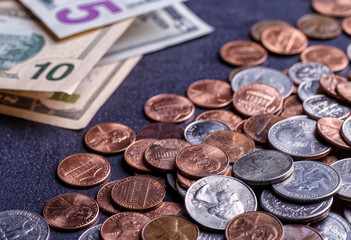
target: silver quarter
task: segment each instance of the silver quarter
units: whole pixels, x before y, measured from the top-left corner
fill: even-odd
[[[225,235],[220,233],[214,233],[201,231],[199,236],[198,240],[225,240]]]
[[[80,236],[78,240],[102,240],[102,238],[100,236],[100,229],[102,224],[98,224],[98,225],[91,227],[87,230]]]
[[[180,185],[178,181],[176,181],[176,189],[179,195],[184,199],[186,195],[187,191],[187,190]]]
[[[340,119],[345,119],[350,113],[350,108],[347,107],[341,104],[336,100],[328,97],[324,95],[315,95],[307,98],[303,103],[303,108],[306,113],[312,118],[317,119],[317,120],[325,117],[332,117]]]
[[[350,145],[351,145],[351,117],[347,118],[344,122],[342,126],[341,133],[342,136],[346,142]]]
[[[240,214],[249,211],[255,211],[257,208],[257,199],[252,189],[240,180],[232,177],[217,175],[206,177],[195,182],[188,190],[185,199],[185,206],[188,213],[195,221],[204,227],[215,230],[224,230],[227,224],[231,219]]]
[[[350,175],[351,169],[351,158],[346,158],[348,159],[342,159],[330,165],[340,174],[341,178],[341,183],[342,181],[341,187],[338,193],[337,194],[338,197],[347,201],[351,201],[351,173]]]
[[[311,80],[305,81],[299,85],[297,94],[300,100],[303,101],[309,97],[315,95],[319,93],[320,88],[319,79],[313,79],[315,80]]]
[[[279,183],[273,184],[272,187],[275,193],[280,196],[286,199],[298,202],[316,202],[324,200],[336,194],[339,190],[341,186],[341,180],[340,176],[337,171],[333,168],[327,165],[320,162],[312,161],[299,161],[294,163],[294,172],[290,177]]]
[[[0,212],[0,239],[23,239],[48,240],[50,236],[50,230],[49,226],[42,216],[36,213],[30,211],[24,210],[9,210]]]
[[[274,69],[263,67],[251,67],[253,68],[246,69],[240,72],[234,76],[231,82],[232,90],[237,91],[241,87],[253,83],[263,83],[271,86],[277,89],[281,94],[283,98],[287,98],[291,94],[293,90],[293,83],[290,78],[281,72]]]
[[[321,76],[333,74],[333,73],[330,68],[325,65],[319,63],[311,62],[299,62],[294,64],[294,65],[290,67],[288,73],[290,77],[295,84],[300,85],[302,82],[310,80],[319,80]]]
[[[201,144],[204,138],[209,134],[218,131],[227,130],[231,130],[228,126],[221,122],[213,120],[198,120],[200,121],[195,121],[189,124],[185,129],[184,134],[185,138],[189,143],[194,144]]]
[[[253,185],[264,185],[276,183],[282,181],[288,177],[292,174],[294,169],[293,160],[290,156],[281,152],[273,150],[260,150],[250,153],[246,154],[235,161],[233,165],[233,173],[234,175],[248,184]]]

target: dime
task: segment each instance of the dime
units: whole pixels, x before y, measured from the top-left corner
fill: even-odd
[[[316,230],[313,228],[306,225],[294,224],[288,224],[290,225],[285,225],[283,226],[284,232],[282,240],[296,239],[297,240],[322,240],[324,239],[322,235]]]
[[[209,110],[211,111],[206,111],[200,114],[196,119],[196,121],[203,120],[213,120],[221,122],[228,126],[231,130],[234,130],[239,123],[243,120],[241,117],[234,113],[230,111],[226,110]]]
[[[155,96],[154,96],[147,101],[144,107],[144,111],[147,116],[154,121],[165,122],[177,123],[185,121],[191,118],[195,111],[195,107],[193,103],[189,100],[181,95],[173,94],[160,94]]]
[[[177,172],[177,180],[180,185],[185,189],[188,189],[192,184],[196,182],[196,180],[195,179],[191,179],[186,177],[181,174],[182,173]]]
[[[185,206],[188,213],[197,223],[207,228],[215,230],[224,230],[228,222],[234,217],[242,213],[250,211],[255,211],[257,208],[257,202],[256,197],[252,189],[238,179],[226,176],[215,175],[203,178],[194,183],[188,190],[185,197]]]
[[[158,139],[142,139],[133,143],[126,149],[124,153],[124,157],[125,161],[129,167],[138,172],[147,173],[152,173],[152,171],[149,167],[145,165],[144,161],[144,157],[145,151],[151,144],[157,140]]]
[[[30,211],[24,210],[8,210],[6,211],[0,212],[0,238],[5,240],[10,239],[27,239],[44,240],[48,240],[50,236],[50,230],[49,226],[45,220],[38,214]]]
[[[94,199],[89,196],[83,194],[77,193],[66,193],[61,195],[57,196],[49,201],[45,206],[43,210],[43,217],[51,227],[61,230],[70,230],[70,231],[82,229],[91,225],[97,220],[99,213],[99,205]]]
[[[346,142],[350,145],[351,145],[351,117],[349,117],[349,118],[345,120],[342,126],[341,132],[342,136]]]
[[[201,230],[198,240],[225,240],[225,235],[221,233],[206,232],[202,230]]]
[[[279,115],[285,118],[288,118],[294,116],[303,114],[303,108],[301,103],[296,95],[291,95],[293,96],[290,96],[284,100],[283,108],[283,112]]]
[[[308,97],[313,96],[319,93],[320,93],[320,84],[318,79],[313,79],[315,80],[308,80],[301,83],[298,88],[298,96],[299,98],[302,102],[308,98]]]
[[[79,187],[89,187],[97,185],[105,181],[110,176],[111,168],[110,164],[105,158],[101,156],[96,154],[86,153],[78,153],[70,156],[66,158],[58,165],[57,170],[58,177],[64,182],[72,186]]]
[[[341,182],[342,182],[340,190],[337,194],[338,197],[349,202],[351,202],[351,178],[350,174],[351,168],[351,158],[346,158],[348,159],[343,159],[339,160],[331,165],[332,169],[333,168],[340,174],[341,178]]]
[[[310,80],[318,80],[324,75],[328,75],[333,74],[333,73],[329,67],[323,64],[318,63],[314,62],[298,62],[291,66],[289,70],[289,75],[295,84],[300,85],[302,82]]]
[[[267,60],[268,54],[266,50],[260,45],[254,42],[248,41],[238,40],[240,41],[234,41],[224,44],[220,50],[220,55],[223,61],[233,65],[242,66],[253,66],[261,64]]]
[[[338,17],[346,17],[351,15],[351,2],[347,1],[339,0],[327,1],[329,0],[313,0],[312,3],[312,7],[318,12],[324,15]]]
[[[182,212],[184,208],[184,206],[180,204],[173,202],[163,202],[162,205],[155,209],[144,213],[147,216],[151,219],[154,219],[161,216],[170,215],[180,215]]]
[[[342,125],[344,121],[336,118],[326,117],[327,118],[322,118],[318,120],[317,125],[317,131],[320,136],[331,144],[337,147],[348,150],[351,150],[351,146],[347,144],[346,144],[341,135],[341,131]]]
[[[199,230],[197,226],[185,218],[178,216],[161,216],[150,221],[144,226],[142,230],[141,237],[144,240],[167,239],[178,239],[197,240],[199,236]]]
[[[351,82],[346,82],[348,83],[341,83],[336,86],[336,89],[339,96],[345,101],[350,104],[351,104]]]
[[[104,185],[98,192],[96,198],[98,204],[102,211],[103,211],[108,214],[115,214],[120,212],[114,205],[112,201],[111,194],[111,190],[113,187],[119,180],[115,180]]]
[[[178,180],[176,180],[176,189],[178,193],[181,197],[182,198],[184,199],[187,192],[187,189],[183,188],[180,184]]]
[[[230,130],[228,126],[221,122],[212,120],[198,120],[200,121],[195,121],[189,124],[185,129],[184,134],[185,138],[189,143],[194,144],[200,144],[207,135],[214,132],[224,130]]]
[[[99,224],[92,227],[91,227],[87,230],[81,235],[80,236],[78,240],[101,240],[100,233],[100,229],[102,224]]]
[[[137,140],[149,138],[147,139],[163,139],[172,138],[183,139],[183,137],[184,129],[176,124],[172,123],[166,123],[158,122],[156,123],[152,123],[147,125],[138,131],[137,136]]]
[[[321,201],[330,197],[336,194],[339,190],[341,186],[341,182],[340,175],[331,167],[322,163],[314,161],[299,161],[294,163],[294,171],[292,175],[283,181],[272,185],[274,192],[278,195],[284,198],[292,201],[309,203],[307,202],[316,202]]]
[[[247,212],[239,215],[233,218],[228,224],[225,230],[226,240],[235,240],[258,239],[265,239],[278,240],[282,239],[283,235],[283,225],[278,218],[270,214],[265,212],[258,211],[256,212]]]
[[[241,66],[243,67],[238,67],[232,70],[229,75],[228,78],[228,80],[231,84],[233,77],[234,79],[235,75],[242,71],[247,69],[251,67],[248,66]],[[201,237],[201,234],[200,235]]]
[[[342,28],[346,34],[347,33],[349,35],[351,35],[351,17],[347,17],[343,19],[342,22]]]
[[[335,75],[325,75],[321,77],[319,81],[321,89],[327,94],[332,97],[336,98],[340,100],[343,98],[339,97],[336,91],[336,86],[340,83],[348,82],[347,81],[347,79],[341,76]]]
[[[85,135],[84,139],[87,146],[92,150],[99,153],[104,154],[111,154],[120,152],[125,150],[130,144],[134,142],[136,137],[134,131],[129,127],[125,125],[117,123],[101,123],[89,129]]]
[[[253,39],[259,42],[261,40],[261,36],[264,31],[265,30],[270,27],[273,26],[292,26],[288,23],[280,20],[261,20],[253,25],[251,28],[250,33]]]

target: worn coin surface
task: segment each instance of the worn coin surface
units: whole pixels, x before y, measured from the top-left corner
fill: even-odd
[[[333,74],[333,73],[329,67],[323,64],[314,62],[299,62],[292,65],[289,69],[289,75],[295,84],[300,85],[302,82],[310,80],[318,80],[324,75],[328,75]]]
[[[99,205],[100,209],[104,212],[108,214],[115,214],[120,212],[114,205],[112,201],[111,194],[111,190],[113,187],[119,180],[115,180],[104,185],[98,192],[96,198],[97,202]]]
[[[157,140],[158,139],[142,139],[133,143],[125,150],[124,155],[124,159],[128,166],[132,168],[135,171],[143,173],[151,173],[152,171],[144,162],[144,157],[145,151],[151,144]]]
[[[348,83],[341,83],[336,86],[336,89],[339,96],[345,101],[349,104],[351,104],[351,82],[346,82]]]
[[[283,226],[284,230],[284,232],[282,240],[288,240],[292,239],[299,240],[322,240],[324,239],[322,235],[316,230],[313,228],[306,225],[296,224],[288,224],[290,225],[285,225]]]
[[[285,118],[287,118],[298,115],[302,115],[303,114],[303,110],[302,103],[301,103],[296,95],[292,95],[290,96],[284,100],[283,107],[283,112],[279,115]]]
[[[253,25],[251,28],[250,33],[253,39],[259,42],[261,40],[261,36],[263,32],[263,31],[272,26],[282,26],[280,25],[287,26],[291,26],[290,24],[284,21],[278,20],[261,20]]]
[[[351,35],[351,17],[347,17],[343,19],[342,22],[342,28],[346,34],[347,33],[349,35]]]
[[[351,3],[350,1],[338,0],[331,1],[327,0],[313,0],[312,3],[312,7],[318,12],[324,15],[338,17],[346,17],[351,15]]]
[[[36,213],[30,211],[24,210],[7,210],[0,213],[0,239],[6,240],[9,239],[16,239],[23,240],[27,239],[44,240],[49,240],[50,236],[50,230],[49,226],[42,216]]]
[[[137,138],[138,140],[143,139],[161,139],[174,138],[183,139],[183,137],[184,129],[180,126],[176,124],[172,123],[166,123],[159,122],[155,123],[152,123],[145,126],[137,132]]]
[[[299,98],[302,102],[308,98],[308,97],[313,96],[319,93],[320,93],[320,83],[318,79],[313,79],[315,80],[308,80],[301,83],[298,88],[298,96]]]
[[[92,227],[91,227],[87,230],[81,235],[80,236],[78,240],[101,240],[100,233],[100,229],[102,224],[99,224]]]
[[[347,118],[344,122],[342,126],[341,132],[342,136],[346,142],[350,145],[351,145],[351,117]]]
[[[190,216],[199,224],[207,228],[217,230],[224,230],[228,222],[234,217],[242,213],[250,211],[255,211],[257,208],[257,200],[255,195],[251,188],[241,181],[232,177],[216,175],[215,176],[211,176],[200,179],[189,188],[186,194],[185,201],[185,207]]]
[[[147,216],[151,219],[154,219],[161,216],[168,215],[179,215],[183,212],[184,208],[184,206],[178,203],[174,202],[163,202],[161,206],[157,207],[157,208],[144,213]]]
[[[228,126],[231,130],[235,130],[236,127],[243,119],[239,116],[231,111],[218,109],[216,110],[212,110],[206,111],[197,116],[196,121],[203,120],[213,120],[221,122]]]
[[[327,118],[322,118],[318,120],[317,125],[317,131],[320,136],[334,146],[344,149],[349,150],[351,150],[351,146],[346,143],[343,139],[341,135],[341,129],[344,121],[336,118],[326,117]]]
[[[348,159],[343,159],[339,160],[331,165],[331,167],[332,167],[340,174],[342,182],[341,187],[338,193],[337,194],[338,197],[347,201],[351,202],[351,174],[350,176],[351,168],[351,158],[346,158]]]
[[[336,91],[336,87],[339,83],[343,83],[347,82],[347,79],[341,76],[335,75],[325,75],[321,77],[319,81],[320,85],[320,87],[325,93],[334,98],[341,99],[343,98],[339,97],[337,92]]]

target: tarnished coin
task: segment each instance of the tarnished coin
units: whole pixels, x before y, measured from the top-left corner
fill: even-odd
[[[293,159],[288,155],[278,151],[272,150],[257,150],[240,157],[233,165],[233,172],[234,176],[242,180],[246,183],[250,185],[266,185],[280,182],[287,178],[292,174],[294,170]]]
[[[298,62],[289,68],[289,75],[295,84],[300,85],[302,82],[310,80],[318,80],[324,75],[329,75],[333,74],[333,73],[329,67],[323,64],[318,63],[314,62]]]
[[[125,240],[140,240],[141,231],[144,226],[147,222],[151,220],[151,219],[143,214],[135,212],[121,212],[110,217],[102,224],[101,229],[101,235],[104,240],[114,240],[118,239]]]
[[[228,224],[225,230],[226,240],[237,240],[256,239],[260,239],[281,240],[283,236],[283,225],[279,219],[274,216],[270,214],[265,212],[258,211],[256,212],[247,212],[239,215],[233,218]]]
[[[243,119],[239,116],[231,111],[225,110],[209,110],[211,111],[206,111],[200,114],[196,119],[196,121],[203,120],[213,120],[221,122],[228,126],[231,130],[234,130],[236,127]]]
[[[144,162],[144,157],[145,151],[151,144],[157,140],[158,139],[142,139],[133,143],[125,150],[124,155],[124,159],[128,166],[132,168],[134,170],[138,172],[147,173],[151,173],[152,171]]]
[[[85,135],[84,139],[87,146],[92,150],[99,153],[104,154],[111,154],[120,152],[125,150],[130,144],[134,142],[136,137],[134,131],[129,127],[125,125],[118,123],[101,123],[89,129]]]
[[[203,139],[208,135],[211,133],[218,131],[226,130],[230,130],[228,126],[221,122],[213,120],[198,120],[200,121],[195,121],[189,124],[185,129],[184,134],[185,138],[189,143],[194,144],[198,144],[202,143]]]
[[[206,232],[202,230],[201,230],[198,240],[225,240],[225,235],[221,233],[207,232]]]
[[[105,181],[110,176],[111,168],[110,164],[105,158],[101,156],[96,154],[86,153],[78,153],[70,156],[66,158],[58,165],[57,170],[58,177],[64,182],[72,186],[79,187],[89,187],[97,185]]]
[[[326,117],[327,118],[322,118],[318,120],[317,125],[317,131],[320,136],[334,146],[344,149],[349,150],[351,150],[351,146],[346,143],[343,139],[341,135],[341,131],[342,125],[344,121],[336,118]]]
[[[325,75],[321,77],[319,81],[320,85],[320,88],[328,95],[334,98],[341,99],[343,99],[337,94],[336,90],[336,86],[340,83],[348,82],[347,81],[347,79],[341,76],[335,75]]]
[[[278,197],[269,190],[265,189],[261,194],[260,199],[260,203],[263,209],[279,218],[281,221],[299,223],[307,223],[321,220],[330,209],[332,205],[333,201],[332,197],[325,200],[321,202],[313,203],[305,204],[307,203],[301,204],[287,201],[283,199]]]
[[[191,185],[197,181],[195,179],[191,179],[183,175],[178,171],[177,174],[177,180],[180,185],[185,189],[191,188],[190,187]]]
[[[272,26],[292,26],[288,23],[280,20],[261,20],[253,25],[251,28],[250,33],[253,39],[259,42],[261,40],[261,36],[263,32],[263,31]]]
[[[242,66],[255,66],[261,64],[267,60],[268,54],[266,50],[260,45],[254,42],[248,41],[239,40],[237,41],[232,41],[224,44],[220,50],[220,55],[223,61],[233,65]]]
[[[303,108],[306,113],[312,118],[317,120],[321,118],[330,117],[342,119],[344,119],[349,116],[350,112],[350,108],[347,107],[341,104],[336,100],[328,97],[324,95],[315,95],[306,99],[303,103]]]
[[[52,227],[56,229],[63,230],[70,230],[70,231],[82,229],[91,225],[97,220],[99,213],[99,208],[98,204],[94,199],[89,196],[83,194],[77,193],[67,193],[57,196],[49,201],[45,206],[43,210],[43,216],[47,223]]]
[[[346,142],[350,145],[351,145],[351,117],[349,117],[349,118],[345,120],[342,126],[341,132],[342,136]]]
[[[255,195],[251,188],[241,181],[232,177],[216,175],[215,176],[211,176],[200,179],[189,188],[186,194],[185,201],[185,207],[190,216],[199,224],[207,228],[215,230],[224,230],[228,222],[234,217],[242,213],[250,211],[255,211],[257,208],[257,200]]]
[[[244,132],[243,128],[245,123],[247,120],[248,119],[245,119],[239,123],[234,130],[234,131],[244,133]]]
[[[102,211],[108,214],[115,214],[120,212],[114,205],[112,201],[111,194],[111,190],[113,187],[119,180],[115,180],[104,185],[98,192],[96,198],[98,204]]]
[[[313,228],[306,225],[294,224],[288,224],[290,225],[285,225],[283,226],[284,232],[282,240],[288,240],[292,239],[297,240],[322,240],[324,239],[322,235],[316,230]]]
[[[50,230],[49,226],[42,216],[36,213],[30,211],[24,210],[8,210],[6,211],[0,212],[0,238],[4,240],[11,239],[16,239],[23,240],[27,239],[44,240],[49,240],[50,234]]]
[[[345,101],[349,104],[351,104],[351,82],[346,82],[348,83],[341,83],[336,86],[336,89],[339,96]]]
[[[163,202],[162,205],[157,208],[144,213],[147,216],[151,219],[154,219],[161,216],[170,215],[180,215],[184,209],[184,206],[180,204],[173,202]]]
[[[319,80],[315,79],[313,80],[308,80],[301,83],[298,88],[298,95],[299,99],[303,102],[305,100],[309,97],[321,93],[320,89],[320,85]]]
[[[161,139],[174,138],[183,139],[183,137],[184,129],[180,126],[176,124],[172,123],[166,123],[159,122],[155,123],[152,123],[147,125],[138,131],[137,136],[137,140],[144,139]]]
[[[180,216],[161,216],[148,222],[143,228],[141,234],[141,238],[144,240],[153,240],[158,239],[162,240],[173,239],[178,239],[197,240],[200,232],[197,226],[185,218]]]
[[[312,7],[318,12],[324,15],[338,17],[346,17],[351,15],[351,2],[347,0],[348,1],[340,0],[335,0],[331,1],[327,0],[313,0],[312,3]]]
[[[91,227],[87,230],[81,235],[80,236],[78,240],[102,240],[102,238],[100,236],[100,229],[102,224],[99,224],[92,227]]]
[[[160,94],[155,96],[154,96],[148,100],[144,106],[144,111],[147,116],[154,121],[165,122],[177,123],[185,121],[191,118],[195,111],[195,107],[193,103],[188,99],[180,95],[174,94]]]
[[[290,96],[284,100],[283,107],[283,112],[279,115],[285,118],[287,118],[298,115],[302,115],[303,113],[303,108],[301,103],[296,95],[292,95]]]
[[[294,171],[292,175],[283,181],[272,185],[274,192],[278,195],[286,199],[298,202],[316,202],[324,200],[336,194],[339,190],[341,186],[341,182],[340,175],[331,167],[322,163],[314,161],[299,161],[294,163]]]
[[[280,92],[283,98],[287,97],[292,93],[293,89],[293,84],[290,78],[281,72],[274,69],[269,68],[265,67],[253,67],[255,68],[250,68],[242,71],[234,76],[231,83],[232,90],[235,92],[240,88],[246,85],[254,83],[263,83],[275,88]]]
[[[351,202],[351,174],[350,176],[351,168],[351,158],[346,158],[348,159],[343,159],[339,160],[331,165],[332,169],[333,168],[340,174],[341,178],[341,183],[342,181],[341,187],[338,193],[337,194],[338,197],[349,202]]]
[[[347,33],[349,35],[351,35],[351,17],[347,17],[343,19],[342,22],[342,28],[346,34]]]

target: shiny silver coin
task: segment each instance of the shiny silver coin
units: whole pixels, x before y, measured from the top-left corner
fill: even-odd
[[[318,231],[324,238],[324,239],[341,240],[350,240],[351,238],[351,227],[349,223],[344,219],[336,213],[330,212],[326,218],[319,222],[314,223],[310,225],[310,226]]]
[[[185,129],[184,134],[185,138],[189,143],[194,144],[201,144],[204,138],[209,134],[218,131],[227,130],[231,130],[228,126],[221,122],[213,120],[198,120],[200,121],[195,121],[189,124]]]
[[[217,175],[206,177],[195,182],[188,190],[185,197],[185,206],[188,213],[196,222],[206,228],[216,230],[224,230],[229,221],[236,216],[242,213],[250,211],[255,211],[257,208],[257,199],[252,189],[240,180],[232,177]]]
[[[102,238],[100,236],[100,229],[102,224],[98,224],[98,225],[91,227],[87,230],[80,236],[78,240],[102,240]]]
[[[252,185],[264,185],[276,183],[282,181],[288,177],[292,174],[294,169],[293,160],[290,156],[281,152],[273,150],[259,150],[251,153],[246,154],[235,161],[233,165],[233,174],[237,177],[242,180],[246,183]]]
[[[332,197],[324,201],[316,203],[304,204],[292,203],[278,197],[269,190],[265,189],[262,193],[260,197],[260,202],[263,209],[279,218],[280,220],[288,222],[307,223],[320,220],[324,217],[326,213],[328,213],[332,205],[333,201]]]
[[[291,94],[293,90],[293,83],[290,78],[281,72],[274,69],[263,67],[251,67],[253,68],[246,69],[236,74],[233,78],[231,82],[232,90],[236,91],[243,86],[254,83],[263,83],[271,86],[277,89],[281,93],[283,98],[287,98]]]
[[[216,233],[208,232],[201,231],[199,236],[198,240],[225,240],[225,235],[220,233]]]
[[[351,117],[347,118],[344,122],[342,126],[341,133],[342,136],[346,142],[350,145],[351,145]]]
[[[350,61],[351,59],[351,43],[350,43],[347,48],[346,53]]]
[[[179,195],[184,199],[186,195],[187,191],[187,190],[180,185],[178,181],[176,181],[176,189]]]
[[[310,80],[318,80],[324,75],[328,75],[333,74],[333,73],[330,68],[325,65],[319,63],[311,62],[299,62],[294,64],[294,65],[290,67],[288,73],[290,77],[295,84],[300,85],[302,82]]]
[[[0,239],[29,239],[44,240],[48,240],[50,236],[50,230],[49,226],[42,216],[36,213],[30,211],[24,210],[8,210],[6,211],[0,212]]]
[[[331,151],[331,147],[323,144],[315,137],[316,127],[317,121],[310,119],[304,115],[296,116],[278,122],[271,127],[268,133],[268,139],[271,146],[276,149],[288,154],[294,158],[305,159],[311,159],[323,157]]]
[[[336,100],[328,97],[324,95],[315,95],[307,98],[303,103],[303,108],[306,113],[312,118],[317,120],[323,118],[328,117],[332,117],[340,119],[345,119],[350,113],[350,108],[345,106],[341,104]]]
[[[330,165],[340,174],[341,178],[341,183],[342,181],[341,187],[338,193],[337,192],[337,196],[344,200],[349,201],[351,201],[351,173],[350,175],[351,169],[351,158],[346,158],[348,159],[342,159]]]
[[[298,93],[297,93],[300,100],[303,101],[309,97],[315,95],[319,93],[320,89],[319,79],[313,79],[315,80],[311,80],[305,81],[299,85],[298,89]]]
[[[167,182],[171,187],[173,190],[177,191],[176,186],[176,177],[174,173],[167,173],[166,177],[167,181]]]
[[[336,170],[329,166],[320,162],[312,161],[299,161],[294,163],[294,171],[292,175],[284,181],[272,185],[274,192],[278,195],[286,199],[293,201],[305,203],[312,202],[316,202],[324,200],[336,194],[339,190],[341,186],[341,180],[340,176]]]

